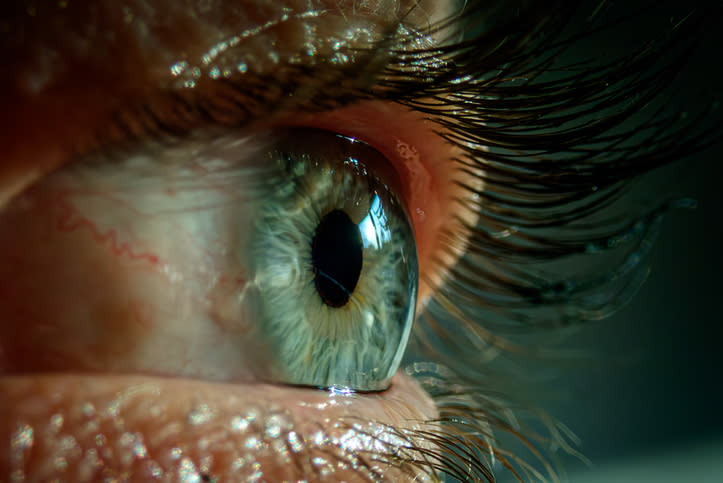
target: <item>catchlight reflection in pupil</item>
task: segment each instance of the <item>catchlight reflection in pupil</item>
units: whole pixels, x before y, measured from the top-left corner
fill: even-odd
[[[343,210],[333,210],[322,219],[317,228],[312,245],[312,263],[314,268],[316,288],[323,301],[331,307],[342,307],[348,302],[357,284],[361,272],[363,257],[361,235],[357,226]]]

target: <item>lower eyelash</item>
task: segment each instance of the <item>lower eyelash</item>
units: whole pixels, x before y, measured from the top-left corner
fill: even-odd
[[[525,267],[533,262],[561,260],[575,255],[599,251],[638,240],[631,253],[636,254],[652,238],[643,234],[653,228],[662,213],[675,203],[646,212],[642,209],[622,223],[614,219],[596,219],[592,216],[604,208],[608,209],[625,194],[628,181],[654,168],[698,151],[716,140],[721,124],[700,128],[700,118],[680,124],[678,116],[653,112],[640,121],[632,117],[662,91],[682,64],[694,42],[691,38],[701,19],[686,21],[671,37],[640,50],[602,69],[561,66],[560,70],[574,72],[554,81],[542,80],[559,51],[547,52],[549,45],[522,47],[506,56],[515,60],[505,65],[472,65],[483,72],[475,75],[465,64],[454,63],[462,71],[458,82],[449,81],[444,74],[405,90],[413,95],[395,91],[390,97],[402,95],[401,103],[428,114],[451,134],[440,134],[467,152],[467,157],[457,161],[463,169],[481,179],[484,189],[471,194],[479,200],[470,209],[481,215],[480,223],[471,229],[471,251],[479,257],[502,260],[493,269],[480,267],[479,282],[468,284],[495,287],[530,304],[562,305],[575,292]],[[657,57],[668,50],[676,54],[660,66]],[[468,259],[467,280],[478,265]],[[595,120],[582,117],[590,111],[600,114]],[[435,102],[419,101],[417,97],[433,98]],[[458,111],[466,114],[461,118],[451,118]],[[458,60],[453,50],[448,63]],[[624,123],[632,119],[633,125],[627,128]],[[485,58],[483,44],[479,57]]]
[[[465,451],[480,457],[487,453],[490,468],[496,458],[521,481],[557,479],[555,470],[538,450],[537,436],[521,433],[515,415],[525,410],[508,402],[520,398],[513,389],[505,396],[492,397],[508,374],[496,374],[488,362],[502,352],[548,355],[552,349],[533,349],[516,342],[533,328],[563,326],[607,317],[624,305],[644,281],[648,272],[647,255],[663,218],[670,210],[695,206],[691,200],[669,200],[622,212],[623,205],[637,178],[653,169],[699,152],[720,139],[723,123],[713,116],[717,103],[697,115],[680,116],[674,109],[652,108],[658,101],[667,106],[675,94],[666,90],[697,45],[698,33],[712,12],[697,11],[674,26],[667,35],[599,68],[589,64],[565,65],[560,56],[575,42],[596,32],[592,23],[580,28],[581,33],[562,40],[554,33],[562,30],[556,20],[542,15],[522,29],[508,23],[470,40],[431,51],[419,51],[416,58],[407,51],[383,73],[381,83],[388,98],[425,113],[443,128],[439,134],[468,153],[457,164],[480,179],[485,189],[471,194],[478,201],[468,208],[480,214],[478,225],[469,227],[469,240],[446,234],[449,247],[465,242],[469,248],[420,318],[408,354],[409,370],[437,400],[442,420],[452,426],[445,444],[452,447],[455,436],[465,449],[450,458],[465,460]],[[566,428],[539,413],[531,418],[544,421],[549,435],[543,444],[576,455],[574,437]],[[494,434],[507,431],[523,442],[545,470],[545,475],[505,450]],[[432,377],[412,361],[436,360]],[[444,67],[417,76],[424,62]],[[493,480],[481,468],[475,478]],[[568,8],[563,8],[561,24],[570,19]],[[468,473],[451,473],[461,480],[469,478]],[[529,40],[533,32],[541,35],[534,41]],[[563,73],[555,80],[549,72]]]
[[[507,452],[494,437],[495,431],[511,432],[534,448],[536,437],[525,437],[516,427],[517,415],[522,409],[500,401],[515,400],[513,395],[490,397],[504,378],[492,375],[488,362],[502,352],[536,352],[513,341],[533,328],[566,325],[607,316],[626,302],[648,273],[645,256],[663,216],[671,209],[692,205],[688,200],[672,201],[626,213],[624,220],[597,217],[601,210],[613,214],[636,178],[657,167],[694,154],[720,139],[723,122],[712,118],[713,103],[706,112],[682,118],[674,110],[653,110],[654,102],[674,98],[665,91],[698,43],[698,32],[717,19],[716,12],[703,7],[671,28],[669,34],[601,66],[564,62],[564,53],[579,41],[592,39],[625,18],[595,24],[596,11],[565,38],[561,33],[576,18],[574,2],[543,2],[508,16],[506,3],[468,2],[465,12],[404,41],[391,32],[387,41],[365,53],[365,60],[337,75],[319,75],[309,84],[309,71],[299,67],[299,77],[305,81],[303,94],[294,98],[297,105],[321,111],[371,98],[396,102],[423,113],[440,126],[440,134],[467,154],[456,165],[482,180],[484,191],[468,190],[475,201],[460,200],[466,209],[480,214],[468,240],[456,234],[444,234],[448,248],[466,245],[469,249],[418,321],[407,360],[411,371],[437,399],[446,433],[427,435],[449,449],[429,456],[428,466],[442,470],[447,460],[450,474],[464,480],[469,474],[461,461],[474,455],[491,455],[486,464],[505,460],[522,479],[556,479],[554,468],[546,466],[546,477]],[[190,131],[197,117],[219,124],[243,124],[248,116],[234,113],[227,121],[228,103],[239,104],[249,96],[229,85],[223,85],[215,107],[212,98],[199,108],[179,93],[172,104],[186,117],[167,123],[148,105],[140,120],[119,118],[118,127],[128,137],[149,131],[177,136]],[[418,39],[459,22],[472,36],[432,49],[417,49]],[[581,271],[561,272],[561,265],[594,258],[604,251],[616,261],[602,273],[580,263]],[[547,430],[554,445],[573,453],[570,434],[548,420]],[[419,359],[437,361],[433,377],[412,368]],[[255,98],[249,111],[274,114],[273,107]],[[492,480],[489,469],[472,463],[475,477]],[[279,91],[294,92],[294,86],[278,86]],[[535,448],[532,458],[543,457]]]

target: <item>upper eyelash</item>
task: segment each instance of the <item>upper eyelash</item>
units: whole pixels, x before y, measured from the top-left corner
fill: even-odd
[[[424,386],[438,397],[439,410],[452,432],[474,440],[475,433],[490,437],[489,454],[505,457],[485,421],[503,432],[516,428],[504,408],[488,402],[484,380],[504,381],[487,363],[483,380],[480,366],[498,350],[525,350],[498,335],[499,331],[538,326],[567,324],[606,316],[622,306],[647,276],[645,257],[664,213],[675,206],[690,206],[690,201],[666,201],[619,219],[594,219],[591,215],[610,207],[626,193],[629,185],[641,174],[699,151],[721,139],[722,123],[711,115],[718,103],[711,103],[710,110],[685,120],[660,108],[625,125],[643,106],[660,97],[697,45],[697,32],[708,12],[700,12],[672,28],[669,35],[605,66],[571,66],[571,74],[555,81],[543,78],[550,67],[567,70],[556,57],[574,40],[560,40],[553,35],[535,45],[515,44],[515,32],[502,27],[500,37],[487,43],[495,50],[502,38],[513,37],[505,63],[484,65],[484,49],[463,44],[436,51],[456,69],[410,83],[402,61],[386,73],[390,80],[384,84],[400,102],[425,113],[447,130],[446,138],[469,154],[457,163],[484,181],[484,189],[476,194],[493,207],[486,211],[483,202],[472,208],[481,215],[479,223],[472,228],[466,256],[455,266],[419,321],[415,349],[450,369]],[[573,256],[623,249],[617,264],[600,275],[583,269],[572,275],[545,271],[545,263],[565,261]],[[552,421],[547,426],[554,444],[572,451],[569,432]],[[522,461],[507,461],[519,470],[518,479],[546,479]],[[598,113],[603,105],[601,118],[588,125],[581,117],[588,109]],[[456,48],[471,49],[471,65],[457,60]],[[444,399],[450,396],[464,399],[462,413]],[[465,118],[450,120],[449,111],[469,112]],[[532,30],[541,29],[552,20],[543,18]],[[498,236],[501,231],[514,227],[510,236]],[[450,245],[462,242],[448,233]],[[548,467],[549,478],[556,479],[554,469]]]
[[[450,432],[450,444],[471,443],[479,433],[491,438],[485,453],[505,458],[489,427],[515,430],[504,407],[490,402],[476,362],[484,363],[487,349],[520,349],[497,333],[535,325],[564,324],[602,316],[621,305],[645,276],[644,252],[663,214],[676,203],[668,202],[620,220],[590,220],[590,215],[610,206],[626,192],[629,183],[644,172],[693,153],[718,140],[722,123],[714,121],[701,128],[701,120],[711,120],[708,112],[681,121],[673,114],[654,112],[627,128],[623,123],[650,101],[659,97],[696,45],[696,31],[711,12],[698,11],[660,39],[606,65],[566,65],[560,60],[568,46],[599,29],[588,23],[567,39],[555,34],[571,21],[575,9],[570,2],[546,2],[538,8],[524,9],[513,19],[482,31],[479,36],[430,50],[415,50],[390,31],[387,39],[368,51],[354,51],[359,60],[348,68],[295,66],[290,82],[280,85],[273,78],[257,79],[259,88],[273,86],[279,92],[297,92],[300,85],[305,86],[305,96],[296,96],[297,106],[324,111],[364,99],[386,99],[425,113],[441,126],[440,133],[467,153],[456,165],[483,179],[485,189],[476,194],[488,204],[468,207],[482,217],[472,230],[466,257],[456,266],[418,324],[414,349],[450,369],[441,377],[429,378],[427,387],[439,403],[442,420]],[[242,125],[257,115],[273,114],[279,108],[276,98],[258,99],[251,85],[216,81],[213,95],[203,97],[192,91],[168,92],[161,100],[150,101],[137,110],[120,112],[115,125],[119,139],[147,137],[172,142],[200,124]],[[576,277],[545,274],[542,264],[606,249],[608,245],[626,250],[618,266],[603,274],[578,273]],[[506,7],[499,5],[469,5],[462,18],[450,18],[448,22],[464,21],[470,31]],[[550,423],[551,438],[564,447],[570,435]],[[597,113],[604,104],[603,113],[595,123],[585,124],[579,117],[589,110]],[[509,462],[528,478],[534,478],[522,462]],[[462,243],[456,234],[446,234],[448,245]],[[558,80],[546,77],[552,70],[568,73]],[[466,423],[458,425],[466,404]],[[478,478],[490,476],[480,469]],[[671,51],[659,61],[658,54]]]
[[[382,85],[393,90],[388,97],[424,113],[447,130],[439,134],[468,153],[457,165],[484,181],[484,188],[474,193],[481,201],[472,209],[482,217],[472,234],[469,248],[479,257],[502,260],[467,286],[494,286],[509,297],[495,307],[506,311],[513,296],[528,306],[555,305],[559,307],[582,302],[573,289],[557,286],[566,279],[551,280],[519,263],[563,259],[573,255],[602,250],[607,245],[619,246],[628,237],[634,254],[643,244],[662,211],[659,206],[622,221],[610,220],[586,222],[590,215],[615,202],[625,193],[627,183],[647,171],[689,155],[715,142],[720,134],[721,121],[704,122],[711,114],[704,112],[685,121],[658,108],[630,126],[623,124],[649,103],[660,96],[696,46],[696,32],[704,18],[701,13],[674,27],[667,37],[603,66],[564,66],[556,59],[571,41],[550,34],[532,46],[516,40],[526,38],[531,31],[516,31],[517,25],[504,25],[482,45],[466,42],[441,49],[433,54],[455,68],[456,78],[445,71],[426,73],[424,79],[411,81],[407,78],[416,71],[404,68],[411,54],[405,51],[403,60],[386,71]],[[561,30],[557,18],[569,19],[563,6],[548,6],[556,17],[541,17],[531,30]],[[450,280],[473,276],[474,263],[462,261]],[[551,67],[571,72],[554,81],[544,78]],[[499,232],[512,227],[516,233],[498,237]],[[591,111],[599,115],[594,121],[582,117]],[[487,49],[495,52],[491,62],[485,63]],[[464,112],[466,116],[451,118],[450,112]],[[421,58],[430,59],[430,51],[419,52]],[[511,45],[509,52],[499,47],[506,42]],[[583,310],[569,318],[583,318]],[[454,290],[447,293],[454,301]]]

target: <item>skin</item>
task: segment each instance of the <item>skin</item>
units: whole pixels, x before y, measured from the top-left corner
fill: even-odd
[[[63,217],[61,199],[78,207],[84,191],[66,191],[51,178],[88,153],[99,153],[130,142],[111,128],[118,113],[159,98],[159,93],[187,89],[210,93],[216,85],[204,70],[192,87],[180,85],[171,67],[181,59],[199,60],[222,40],[280,17],[281,2],[218,2],[210,12],[192,3],[136,1],[120,7],[116,2],[99,2],[96,9],[44,2],[10,13],[2,23],[2,55],[10,69],[0,82],[6,114],[1,122],[3,156],[0,166],[0,222],[3,272],[0,347],[0,421],[0,447],[0,480],[46,481],[55,478],[91,481],[111,476],[129,480],[208,481],[310,479],[349,480],[384,477],[421,477],[418,471],[390,467],[373,456],[400,450],[387,425],[398,430],[432,428],[437,412],[433,402],[414,380],[399,372],[386,392],[371,394],[347,394],[266,384],[254,379],[253,370],[220,378],[195,370],[188,351],[201,339],[185,331],[185,321],[156,309],[174,304],[172,281],[160,274],[159,259],[182,256],[150,237],[139,245],[148,256],[135,258],[110,249],[106,239],[79,229],[61,236],[47,231]],[[417,236],[421,275],[420,300],[426,300],[457,253],[440,256],[436,232],[461,229],[449,222],[457,177],[448,167],[456,152],[442,141],[422,117],[394,105],[373,101],[320,113],[301,115],[299,106],[281,109],[268,118],[246,119],[242,133],[263,132],[277,125],[301,125],[341,130],[375,145],[392,163]],[[333,13],[318,20],[315,38],[329,38],[353,24],[374,36],[410,5],[372,1],[369,11],[329,2]],[[229,62],[266,51],[271,34],[282,62],[296,51],[300,40],[296,22],[256,35],[222,59]],[[60,261],[77,268],[74,291],[52,269]],[[443,15],[438,2],[436,8],[417,9],[408,21],[419,24]],[[222,289],[209,311],[225,317],[234,310]],[[250,68],[258,73],[275,75],[278,66],[262,59]],[[120,294],[135,308],[145,308],[141,301],[154,300],[149,311],[127,310]],[[85,216],[101,227],[104,207]],[[196,352],[206,355],[219,341],[210,340]],[[158,354],[173,347],[180,359]],[[389,118],[397,119],[393,132],[383,122]],[[284,2],[293,9],[307,2]],[[221,323],[220,338],[229,333]]]

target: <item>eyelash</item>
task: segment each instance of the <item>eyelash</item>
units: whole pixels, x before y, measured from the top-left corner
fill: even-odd
[[[390,31],[387,39],[371,50],[353,52],[358,60],[348,69],[297,66],[293,83],[273,85],[274,78],[258,79],[258,86],[216,80],[211,97],[194,90],[173,91],[134,110],[120,113],[109,136],[118,139],[150,139],[171,143],[187,135],[197,125],[243,125],[253,118],[275,116],[280,99],[304,86],[306,94],[280,106],[324,111],[366,99],[381,99],[399,103],[425,114],[446,131],[440,134],[467,154],[455,164],[483,182],[484,190],[463,187],[478,200],[475,205],[459,200],[480,217],[467,242],[455,234],[443,234],[450,248],[466,244],[467,250],[418,321],[409,351],[407,369],[436,400],[444,433],[419,435],[438,439],[446,451],[436,454],[418,449],[406,458],[426,460],[429,466],[459,479],[494,479],[479,458],[493,467],[495,459],[520,479],[546,479],[530,465],[502,447],[492,430],[511,434],[524,443],[554,481],[555,471],[534,443],[537,439],[575,455],[573,434],[562,425],[541,414],[527,410],[545,426],[550,436],[543,438],[519,428],[516,414],[526,412],[524,407],[511,410],[514,395],[497,396],[502,377],[487,363],[483,375],[477,368],[503,350],[529,354],[530,350],[511,341],[533,327],[561,326],[606,316],[622,306],[646,276],[645,253],[665,212],[691,202],[670,200],[621,219],[595,219],[600,210],[613,211],[634,179],[659,166],[690,155],[715,142],[721,131],[721,122],[710,122],[710,111],[683,120],[671,110],[651,110],[650,103],[661,97],[696,46],[696,33],[707,17],[703,10],[674,26],[668,35],[606,65],[566,64],[560,60],[571,45],[592,38],[625,18],[596,23],[593,14],[577,32],[562,38],[557,34],[574,21],[575,8],[564,2],[523,10],[509,18],[501,1],[499,6],[467,5],[464,15],[448,19],[429,31],[462,22],[466,31],[480,31],[479,35],[432,50],[415,49],[413,35],[408,44]],[[602,275],[592,270],[560,276],[560,265],[571,259],[603,252],[617,264]],[[262,88],[276,92],[271,97],[255,96]],[[595,113],[597,119],[589,122],[584,115]],[[485,20],[502,18],[488,27]],[[401,435],[413,444],[414,435]],[[392,455],[397,464],[405,457]]]

